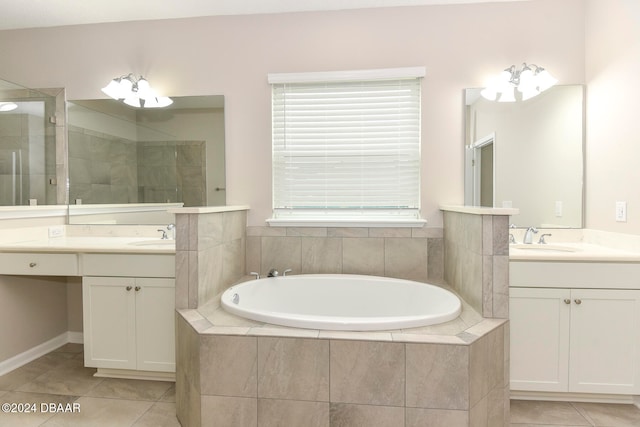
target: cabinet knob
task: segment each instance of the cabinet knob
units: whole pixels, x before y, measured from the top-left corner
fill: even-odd
[[[126,287],[126,290],[129,291],[132,289],[132,285],[131,287],[130,285]]]
[[[29,267],[32,268],[36,266],[38,264],[34,262],[30,262],[32,263],[29,263]]]
[[[576,299],[574,300],[575,304],[580,305],[582,303],[581,299]]]
[[[141,290],[141,287],[140,286],[136,286],[135,289],[136,293],[137,292]]]
[[[570,304],[571,302],[571,300],[569,299],[564,299],[564,303],[566,304]]]

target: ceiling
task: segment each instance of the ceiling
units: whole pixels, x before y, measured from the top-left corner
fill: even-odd
[[[471,3],[522,1],[530,0],[0,0],[0,30],[114,22],[196,17],[203,16],[276,13],[385,7],[425,5],[441,5]]]

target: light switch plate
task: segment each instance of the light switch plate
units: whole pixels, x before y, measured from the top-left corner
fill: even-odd
[[[626,222],[627,220],[627,205],[626,201],[616,201],[615,214],[615,218],[617,222]]]

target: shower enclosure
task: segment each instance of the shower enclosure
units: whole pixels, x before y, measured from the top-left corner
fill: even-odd
[[[0,79],[0,206],[36,205],[46,204],[53,205],[58,204],[56,165],[56,96],[38,90],[28,89]]]

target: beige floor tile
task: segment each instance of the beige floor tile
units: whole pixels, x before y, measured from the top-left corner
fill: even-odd
[[[54,349],[54,353],[62,352],[69,353],[82,353],[84,350],[84,345],[82,344],[68,343],[64,345],[55,350]]]
[[[127,427],[131,426],[139,419],[153,406],[153,402],[87,397],[81,397],[76,401],[80,406],[80,413],[62,413],[56,414],[42,425],[45,427],[103,427],[107,426],[114,427]]]
[[[176,392],[175,383],[172,383],[171,387],[167,390],[160,400],[162,402],[171,402],[175,403],[176,401]]]
[[[12,391],[4,394],[0,397],[0,403],[22,405],[14,409],[18,412],[0,412],[0,427],[11,427],[18,426],[22,427],[35,426],[39,426],[55,415],[49,411],[49,404],[66,404],[74,402],[77,398],[76,396],[66,396],[38,393],[28,393]],[[28,406],[28,410],[23,409]]]
[[[139,400],[157,401],[166,393],[173,384],[172,382],[125,379],[106,378],[87,393],[88,396],[97,397]]]
[[[176,416],[176,410],[175,403],[167,402],[157,402],[132,426],[137,427],[180,427],[180,424]]]
[[[71,366],[65,366],[53,369],[39,376],[33,380],[19,387],[17,390],[27,392],[36,392],[66,395],[85,395],[98,384],[103,381],[103,378],[94,377],[95,369]]]
[[[583,403],[574,403],[573,405],[589,420],[596,426],[632,427],[636,427],[640,426],[640,409],[633,405],[617,404]]]
[[[512,400],[510,409],[512,425],[527,424],[561,426],[589,426],[591,425],[569,402],[550,402],[532,401]]]

